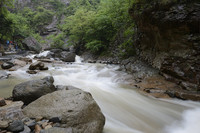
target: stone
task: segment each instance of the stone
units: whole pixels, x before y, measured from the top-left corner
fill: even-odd
[[[49,129],[53,127],[50,125],[46,125],[48,126],[44,126],[46,127],[43,129],[46,129],[44,130]]]
[[[72,128],[62,128],[55,127],[45,130],[44,130],[40,133],[76,133],[74,132],[73,132]],[[92,132],[91,131],[91,133],[92,133]]]
[[[26,72],[30,74],[36,74],[39,73],[35,70],[27,70]]]
[[[4,99],[0,99],[0,107],[5,106],[6,105],[6,101]]]
[[[75,62],[75,58],[76,54],[75,53],[63,51],[63,52],[60,53],[61,58],[60,59],[65,62]]]
[[[10,74],[8,74],[8,73],[4,71],[0,71],[0,79],[7,79],[8,78]]]
[[[49,122],[58,123],[59,123],[61,122],[61,118],[57,117],[53,117],[49,119]]]
[[[6,62],[2,64],[1,67],[3,69],[9,69],[13,67],[14,65],[14,64],[10,62]]]
[[[0,129],[6,129],[9,125],[8,121],[0,121]]]
[[[48,70],[48,66],[47,68],[44,63],[39,61],[34,63],[33,63],[29,66],[29,70]]]
[[[22,112],[21,107],[23,106],[23,102],[19,101],[17,102],[13,102],[5,106],[1,107],[0,108],[0,120],[5,121],[10,121],[18,119],[23,119],[24,117],[24,116]]]
[[[29,127],[25,126],[24,125],[24,130],[18,133],[31,133],[31,129]]]
[[[82,91],[83,90],[78,89],[74,89],[72,90],[68,90],[56,91],[50,94],[41,97],[35,101],[31,103],[23,109],[24,114],[28,117],[33,118],[40,116],[49,119],[53,117],[62,117],[61,122],[62,124],[66,124],[66,128],[72,128],[74,133],[75,132],[81,132],[102,133],[103,127],[105,123],[105,118],[100,109],[92,97],[90,93]]]
[[[50,76],[43,78],[44,79],[28,81],[17,85],[14,88],[12,94],[14,100],[16,101],[20,100],[24,102],[26,104],[28,104],[42,96],[48,93],[50,93],[56,91],[56,89],[54,85],[53,84],[54,80],[52,76]]]
[[[19,120],[17,120],[13,121],[10,125],[9,124],[8,131],[15,132],[20,132],[24,130],[24,126],[23,122]]]
[[[35,118],[36,123],[37,122],[42,120],[44,118],[41,116],[39,116]]]
[[[17,65],[21,67],[25,66],[27,63],[25,61],[17,59],[14,59],[13,64],[16,65]]]
[[[36,123],[35,128],[35,133],[41,133],[39,132],[43,129],[38,125]]]
[[[26,126],[27,126],[32,130],[36,129],[35,128],[36,123],[35,120],[30,120],[26,122],[24,122]]]
[[[42,49],[42,47],[35,38],[31,37],[27,37],[29,38],[25,38],[22,43],[23,43],[24,48],[26,48],[28,50],[36,51],[38,54]]]

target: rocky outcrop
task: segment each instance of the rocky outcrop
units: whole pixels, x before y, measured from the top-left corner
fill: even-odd
[[[29,38],[24,39],[23,43],[24,47],[28,50],[36,51],[38,54],[42,49],[42,47],[41,46],[36,39],[32,37],[27,37]]]
[[[196,0],[190,0],[192,1],[185,0],[187,1],[168,1],[166,4],[161,1],[151,1],[143,3],[141,2],[134,4],[130,10],[130,14],[133,18],[136,23],[137,27],[136,43],[137,53],[139,57],[147,62],[154,67],[159,69],[162,74],[169,80],[174,82],[181,86],[182,86],[183,90],[191,91],[195,91],[197,94],[200,90],[200,61],[199,63],[200,55],[200,6],[200,2]],[[181,95],[181,91],[176,91],[176,93]],[[195,94],[194,92],[190,95]]]
[[[65,128],[71,129],[72,132],[81,133],[101,133],[103,129],[103,127],[105,123],[105,118],[100,109],[92,97],[90,93],[77,89],[72,89],[74,90],[67,90],[57,91],[46,95],[33,102],[23,109],[24,114],[29,117],[31,118],[35,118],[39,116],[49,119],[53,117],[56,117],[61,118],[61,122],[62,124],[66,124]]]
[[[29,81],[16,85],[13,90],[12,95],[15,101],[20,100],[24,102],[26,104],[28,104],[35,100],[44,95],[52,92],[56,90],[54,85],[53,84],[54,80],[53,77],[49,76],[39,80],[35,80]]]

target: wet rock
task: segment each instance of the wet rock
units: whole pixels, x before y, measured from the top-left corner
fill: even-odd
[[[53,117],[60,117],[62,118],[61,123],[66,124],[66,128],[72,128],[74,133],[75,132],[84,132],[101,133],[103,129],[103,127],[105,123],[105,118],[100,109],[92,97],[91,94],[78,89],[77,90],[73,89],[74,90],[69,90],[57,91],[47,95],[43,96],[30,104],[23,109],[24,114],[29,117],[34,118],[38,116],[41,116],[46,118],[49,119]]]
[[[29,38],[25,38],[25,40],[23,42],[24,47],[29,50],[36,51],[38,54],[42,49],[42,48],[40,44],[38,43],[36,39],[32,37],[27,37]]]
[[[15,100],[20,100],[24,102],[26,104],[28,104],[42,96],[48,93],[50,93],[56,91],[56,89],[54,85],[53,84],[54,80],[53,77],[49,76],[47,77],[46,77],[40,80],[35,80],[29,81],[19,84],[15,86],[12,93],[13,95],[14,100],[17,101]]]
[[[29,66],[29,70],[48,70],[48,66],[47,68],[44,63],[37,61],[39,62],[36,62],[32,64]]]
[[[6,105],[6,101],[4,99],[0,99],[0,107],[5,106]]]
[[[31,133],[31,129],[29,127],[25,126],[24,125],[24,130],[18,133]]]
[[[98,61],[92,60],[88,60],[88,63],[96,63]]]
[[[9,124],[8,131],[15,132],[20,132],[24,130],[24,126],[23,122],[19,120],[17,120],[13,121],[10,125]]]
[[[74,53],[64,51],[60,53],[61,58],[60,59],[65,62],[75,62],[75,58],[76,54]]]
[[[0,71],[0,79],[7,79],[8,78],[10,74],[8,74],[8,73],[4,71]]]
[[[13,102],[5,106],[1,107],[0,108],[0,120],[4,120],[2,121],[7,120],[5,121],[9,120],[7,121],[12,120],[10,121],[18,119],[22,119],[24,116],[22,112],[21,107],[23,106],[23,102]]]
[[[3,69],[9,69],[13,67],[15,65],[11,62],[6,62],[2,64],[1,67]]]
[[[172,90],[169,90],[165,92],[171,97],[176,98],[177,98],[185,100],[187,100],[200,101],[200,93],[194,92],[184,91],[174,90],[176,91]]]
[[[1,121],[0,119],[0,129],[6,129],[9,125],[8,121]]]
[[[38,61],[43,62],[52,63],[53,61],[49,59],[38,59]]]
[[[27,70],[26,72],[30,74],[36,74],[39,73],[35,70]]]

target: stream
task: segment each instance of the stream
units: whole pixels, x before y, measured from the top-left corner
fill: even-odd
[[[9,78],[7,79],[0,80],[0,97],[6,97],[11,96],[13,87],[18,84],[25,81],[42,78],[46,76],[52,75],[55,81],[54,84],[57,85],[71,85],[86,91],[89,91],[100,107],[102,111],[106,118],[106,122],[103,133],[200,133],[200,103],[198,102],[177,100],[177,99],[170,100],[162,99],[158,99],[151,97],[145,96],[137,92],[137,90],[128,85],[131,83],[131,76],[126,73],[119,70],[119,66],[115,65],[97,64],[82,63],[81,58],[77,56],[76,58],[76,62],[71,64],[55,63],[48,63],[49,70],[40,72],[35,75],[31,75],[26,72],[28,66],[18,69],[17,71],[7,72],[11,74]]]

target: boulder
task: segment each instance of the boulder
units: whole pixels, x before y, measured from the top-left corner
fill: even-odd
[[[14,66],[14,64],[10,62],[6,62],[1,65],[2,69],[9,69]]]
[[[76,54],[75,53],[63,51],[63,52],[60,53],[61,58],[60,59],[65,62],[75,62],[75,58]]]
[[[40,44],[38,43],[36,39],[32,37],[27,37],[29,38],[25,38],[23,42],[24,47],[29,50],[36,51],[38,54],[42,49],[42,48]]]
[[[90,93],[82,91],[83,90],[78,89],[75,89],[71,90],[67,90],[57,91],[46,95],[41,97],[24,108],[23,111],[26,116],[31,118],[35,118],[39,116],[49,119],[53,117],[57,117],[61,118],[61,122],[62,124],[66,124],[66,128],[71,128],[73,132],[80,133],[102,133],[103,127],[105,123],[105,118],[96,102],[95,102]]]
[[[33,63],[29,66],[29,70],[48,70],[48,66],[47,68],[44,63],[39,61],[34,63]]]
[[[35,80],[29,81],[19,84],[15,86],[12,93],[13,95],[14,100],[17,101],[15,100],[20,100],[24,102],[26,104],[28,104],[42,96],[48,93],[50,93],[56,90],[54,85],[53,84],[54,80],[53,77],[49,76],[39,80]]]
[[[20,102],[13,102],[5,106],[1,107],[0,108],[0,120],[4,121],[11,120],[11,121],[14,120],[18,119],[22,119],[24,116],[22,112],[21,107],[23,106],[23,102],[19,101]]]

